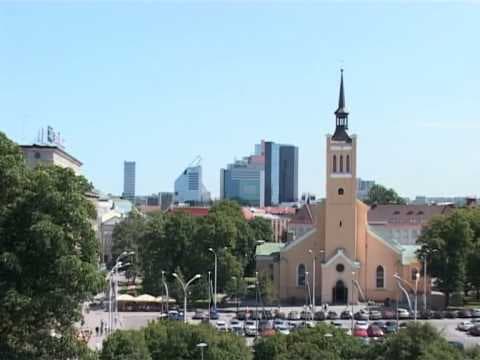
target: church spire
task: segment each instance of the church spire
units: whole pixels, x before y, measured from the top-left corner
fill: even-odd
[[[341,69],[341,76],[338,106],[337,110],[335,111],[336,119],[336,128],[333,137],[334,140],[347,141],[351,141],[351,140],[346,131],[348,128],[348,116],[349,114],[346,108],[345,101],[344,85],[343,74],[343,69]]]

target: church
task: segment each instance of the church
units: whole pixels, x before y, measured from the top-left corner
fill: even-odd
[[[308,297],[313,296],[316,304],[345,304],[368,300],[380,302],[390,299],[397,299],[400,291],[393,276],[396,273],[414,286],[415,280],[420,272],[421,264],[415,257],[416,245],[404,246],[373,229],[368,220],[369,207],[356,197],[357,162],[357,136],[349,133],[349,113],[346,109],[343,75],[343,69],[341,75],[338,107],[335,113],[335,129],[333,135],[327,135],[325,159],[326,173],[326,198],[317,204],[308,204],[298,210],[293,222],[297,227],[296,236],[285,244],[266,243],[257,247],[256,256],[257,271],[270,273],[277,296],[282,304],[303,304]],[[423,294],[423,278],[419,278],[419,294]]]

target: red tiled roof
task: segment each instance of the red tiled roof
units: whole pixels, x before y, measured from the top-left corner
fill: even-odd
[[[207,216],[209,212],[209,208],[203,207],[175,207],[168,211],[178,212],[182,212],[190,215],[194,217],[203,217]]]
[[[295,224],[313,224],[314,222],[313,216],[312,213],[311,204],[305,204],[305,205],[296,211],[296,213],[291,220],[290,223]]]
[[[453,206],[443,205],[419,205],[412,204],[408,205],[377,205],[370,208],[368,212],[368,221],[370,224],[379,223],[402,225],[409,225],[427,222],[434,216],[444,214],[452,210]]]

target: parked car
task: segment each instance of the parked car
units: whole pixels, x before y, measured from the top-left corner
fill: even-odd
[[[335,327],[338,328],[342,328],[342,323],[338,321],[331,321],[331,323],[330,324]]]
[[[362,328],[354,328],[353,332],[353,336],[358,337],[364,337],[364,338],[368,337],[368,333],[366,329]]]
[[[384,332],[382,330],[379,326],[371,325],[370,325],[367,330],[367,333],[369,337],[382,337],[384,336]]]
[[[287,316],[286,316],[285,312],[280,311],[276,310],[278,311],[275,311],[275,318],[280,319],[286,319]]]
[[[247,320],[245,323],[245,332],[246,336],[257,336],[258,332],[257,326],[257,322],[253,320]]]
[[[435,319],[444,319],[445,317],[445,313],[443,311],[439,310],[440,311],[433,311],[432,314],[432,318]]]
[[[239,321],[240,320],[244,321],[245,320],[248,318],[248,313],[246,311],[242,310],[238,311],[237,310],[236,317]]]
[[[244,327],[242,322],[238,320],[231,320],[229,326],[230,331],[238,335],[243,335],[244,331]]]
[[[354,313],[354,319],[357,320],[368,320],[369,318],[368,313],[366,313],[361,311]]]
[[[274,320],[273,324],[274,328],[278,328],[276,327],[281,326],[287,323],[286,322],[285,320],[277,319],[275,320]]]
[[[328,311],[327,318],[327,319],[331,320],[335,320],[338,319],[338,314],[334,311]]]
[[[398,329],[397,325],[395,321],[387,321],[385,324],[384,329],[383,327],[384,334],[393,334],[397,332],[398,330]]]
[[[219,318],[218,312],[216,310],[212,309],[210,312],[210,319],[213,320],[218,320]]]
[[[312,312],[308,310],[303,310],[300,314],[300,318],[303,320],[311,320],[313,316]]]
[[[262,311],[253,311],[251,314],[250,319],[256,320],[260,320],[263,319],[263,315]]]
[[[400,307],[397,311],[398,318],[401,319],[409,319],[410,317],[410,312],[408,310],[401,308]]]
[[[458,312],[458,317],[461,318],[471,318],[472,316],[470,309],[463,309],[459,311]]]
[[[386,320],[393,319],[397,318],[396,317],[395,312],[392,310],[388,309],[384,309],[382,312],[382,318]]]
[[[355,324],[355,328],[358,328],[362,329],[367,330],[369,325],[368,322],[369,321],[361,320],[357,320]]]
[[[468,320],[460,322],[457,326],[457,330],[462,331],[467,331],[471,329],[475,325],[470,321]]]
[[[177,310],[171,310],[169,311],[168,312],[168,320],[179,320],[181,319],[180,314]],[[182,315],[183,317],[183,314]]]
[[[289,335],[290,333],[290,329],[287,323],[284,322],[284,323],[276,327],[276,331],[281,334],[285,335]]]
[[[468,330],[468,334],[474,336],[480,336],[480,325],[476,325],[474,326]]]
[[[353,315],[352,316],[352,312],[348,310],[345,310],[341,312],[340,317],[342,319],[347,320],[351,319]]]
[[[417,318],[427,320],[433,318],[433,314],[432,312],[427,310],[428,311],[422,311],[419,313]]]
[[[458,317],[458,311],[454,310],[447,310],[445,314],[446,319],[447,318],[454,319]]]
[[[314,316],[314,319],[318,321],[322,321],[326,319],[326,316],[324,312],[322,311],[317,311]]]
[[[219,320],[217,321],[216,322],[216,329],[219,331],[226,332],[228,331],[228,327],[225,321]]]
[[[480,318],[480,309],[471,309],[471,317],[474,318]]]
[[[196,310],[192,318],[192,319],[197,320],[202,320],[206,318],[208,318],[208,313],[202,310]]]
[[[381,328],[382,330],[385,327],[386,323],[386,322],[382,320],[378,320],[371,323],[372,326],[377,326]]]
[[[264,310],[263,313],[263,317],[264,319],[268,319],[270,320],[274,318],[273,314],[271,310]]]
[[[379,311],[375,310],[371,310],[369,313],[369,319],[372,320],[378,320],[382,319],[382,313]]]
[[[310,328],[314,328],[316,325],[314,321],[306,321],[305,323],[305,327]]]
[[[291,320],[300,320],[300,313],[299,315],[298,311],[290,311],[288,315],[288,319]]]

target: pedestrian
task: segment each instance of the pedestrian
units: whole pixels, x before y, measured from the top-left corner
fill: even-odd
[[[101,323],[100,328],[100,334],[103,335],[105,323],[104,322],[102,318],[100,325]]]
[[[95,328],[97,338],[99,335],[99,327],[97,326]]]

